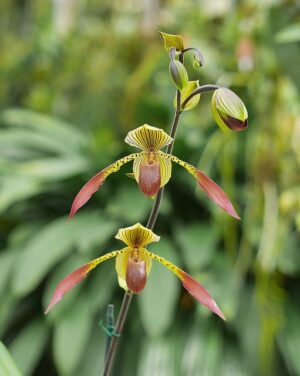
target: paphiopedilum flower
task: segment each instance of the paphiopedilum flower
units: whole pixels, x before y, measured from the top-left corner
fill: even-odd
[[[219,126],[224,132],[228,132],[229,129],[235,131],[241,131],[245,130],[248,126],[248,113],[246,108],[243,102],[234,92],[229,89],[225,88],[218,88],[214,93],[212,97],[211,104],[212,113],[214,118],[216,122]]]
[[[177,266],[154,253],[148,251],[146,248],[148,244],[159,241],[160,237],[151,231],[138,223],[133,226],[121,229],[117,233],[116,238],[124,242],[127,246],[120,250],[113,251],[97,258],[80,267],[68,275],[58,284],[52,297],[50,303],[45,312],[46,314],[61,300],[64,295],[86,277],[88,273],[101,263],[109,259],[116,257],[116,261],[115,266],[120,286],[125,289],[134,293],[139,293],[144,289],[152,264],[152,260],[156,260],[175,274],[181,281],[184,288],[198,301],[220,317],[225,320],[225,317],[221,310],[205,288],[191,276]]]
[[[142,152],[131,154],[115,162],[98,173],[85,184],[76,196],[72,205],[69,217],[69,221],[75,214],[90,198],[99,188],[110,174],[119,170],[121,166],[133,160],[133,174],[142,192],[146,195],[152,197],[156,195],[161,187],[167,184],[171,176],[172,165],[171,162],[175,162],[186,169],[196,179],[199,186],[214,202],[229,214],[235,218],[240,219],[227,195],[220,187],[202,172],[186,162],[183,161],[173,155],[164,153],[160,149],[174,141],[171,137],[161,129],[146,124],[136,129],[129,132],[125,140],[129,145],[142,149]]]

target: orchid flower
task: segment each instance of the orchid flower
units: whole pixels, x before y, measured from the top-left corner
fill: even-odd
[[[140,190],[147,196],[153,197],[157,194],[160,188],[167,184],[171,176],[172,162],[176,163],[183,167],[196,179],[199,186],[207,195],[213,201],[230,215],[235,218],[240,219],[227,195],[220,187],[201,171],[171,154],[167,154],[160,149],[173,142],[173,139],[161,129],[146,124],[130,132],[125,139],[125,142],[132,146],[139,148],[142,152],[130,154],[112,164],[101,171],[91,178],[81,189],[74,199],[70,212],[69,221],[75,214],[90,198],[100,187],[110,174],[119,170],[121,166],[133,160],[133,175],[139,185]]]
[[[154,253],[150,252],[145,248],[148,244],[159,241],[160,237],[151,231],[138,223],[133,226],[121,229],[117,233],[116,238],[124,242],[127,246],[120,250],[113,251],[91,261],[75,270],[63,279],[57,286],[50,302],[45,312],[46,315],[61,299],[64,295],[86,277],[88,273],[101,263],[109,259],[116,257],[116,262],[115,266],[120,286],[126,290],[136,294],[141,292],[144,288],[152,265],[152,259],[159,262],[173,272],[181,281],[184,288],[198,301],[224,320],[226,318],[216,303],[204,287],[188,274],[177,266]]]

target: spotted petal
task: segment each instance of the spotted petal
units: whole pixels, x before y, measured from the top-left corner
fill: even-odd
[[[122,240],[128,247],[135,248],[143,248],[149,244],[153,242],[155,242],[159,241],[160,237],[156,235],[150,230],[143,226],[139,223],[136,224],[130,227],[124,228],[119,230],[116,236],[116,239]]]
[[[122,165],[138,157],[142,153],[133,153],[117,161],[101,171],[94,176],[84,185],[76,196],[72,204],[68,220],[69,222],[76,213],[91,197],[94,193],[98,191],[98,190],[105,180],[110,174],[118,171]]]
[[[145,151],[156,151],[171,143],[173,140],[168,134],[161,129],[151,126],[145,123],[144,125],[134,130],[129,132],[125,139],[125,142],[132,146],[139,148]]]
[[[236,219],[240,219],[239,215],[238,215],[233,206],[230,200],[224,191],[211,179],[202,172],[191,165],[170,154],[166,154],[160,151],[159,154],[183,167],[191,174],[195,177],[200,188],[206,193],[209,198],[230,215]]]
[[[217,304],[205,288],[191,276],[181,269],[172,263],[161,257],[151,252],[148,252],[151,258],[159,262],[170,270],[179,277],[181,281],[184,288],[198,301],[225,321],[226,319],[223,313],[220,309]]]
[[[49,313],[50,310],[62,299],[64,295],[74,287],[86,277],[88,273],[101,263],[109,259],[117,256],[125,252],[126,250],[127,249],[116,251],[111,252],[91,261],[84,265],[83,265],[65,277],[57,286],[51,299],[50,303],[46,309],[45,314]]]

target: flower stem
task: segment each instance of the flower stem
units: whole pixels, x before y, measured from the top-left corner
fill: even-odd
[[[115,333],[120,334],[122,333],[123,328],[128,312],[129,307],[132,299],[132,292],[125,292],[115,328]],[[110,341],[110,344],[106,356],[104,369],[103,376],[109,376],[110,374],[116,353],[118,341],[119,336],[113,336]],[[177,106],[175,114],[171,128],[170,135],[173,139],[172,143],[168,145],[166,152],[168,154],[172,153],[173,148],[175,140],[181,113],[180,109],[181,95],[180,91],[177,89]],[[163,197],[164,187],[162,187],[156,196],[146,227],[152,230],[154,228],[158,215],[162,197]]]
[[[124,324],[126,319],[133,294],[130,292],[125,292],[121,308],[118,317],[115,329],[115,335],[111,337],[110,344],[107,351],[103,376],[109,376],[111,371],[114,360],[116,354],[118,339],[122,332]],[[188,102],[194,96],[198,94],[215,90],[220,87],[216,85],[203,85],[195,90],[187,97],[183,103],[181,103],[181,92],[177,89],[176,100],[176,110],[170,132],[170,135],[173,139],[172,143],[169,144],[166,150],[166,154],[171,154],[173,150],[174,144],[182,110]],[[162,187],[156,196],[146,227],[151,230],[154,228],[157,218],[159,212],[160,206],[164,191],[164,187]],[[179,56],[179,61],[183,64],[183,52]]]
[[[160,206],[164,191],[164,187],[162,187],[159,191],[155,199],[146,227],[150,229],[152,231],[154,227],[156,222],[159,211]],[[167,154],[171,154],[173,150],[174,143],[176,135],[177,128],[179,123],[181,112],[177,111],[176,111],[171,130],[170,135],[173,139],[173,142],[168,145],[166,152]]]
[[[122,303],[120,311],[118,317],[115,329],[115,333],[120,334],[122,333],[124,325],[128,312],[132,297],[133,294],[130,292],[125,292]],[[116,352],[117,346],[118,341],[117,341],[119,336],[112,336],[111,338],[109,347],[106,356],[105,363],[105,367],[103,372],[103,376],[109,376],[111,371],[111,367],[112,367]]]

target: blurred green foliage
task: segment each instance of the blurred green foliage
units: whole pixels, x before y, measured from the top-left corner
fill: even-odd
[[[129,167],[110,177],[101,190],[67,227],[65,221],[72,199],[83,184],[96,172],[129,150],[122,140],[128,131],[146,122],[168,130],[173,114],[174,89],[168,73],[168,58],[156,30],[183,34],[187,44],[200,47],[207,64],[199,71],[193,70],[191,57],[187,62],[190,78],[205,83],[229,85],[246,103],[249,113],[249,128],[246,132],[224,136],[213,122],[209,107],[209,95],[202,95],[198,108],[183,114],[175,149],[176,155],[198,165],[221,185],[234,201],[243,220],[238,223],[212,205],[195,188],[195,182],[174,165],[172,180],[167,187],[156,231],[163,238],[152,250],[179,264],[206,285],[229,319],[225,324],[198,305],[180,289],[179,281],[159,265],[154,265],[145,291],[134,300],[120,345],[115,375],[217,375],[300,375],[299,347],[300,343],[300,258],[299,254],[300,204],[299,166],[300,158],[299,90],[300,86],[299,5],[294,0],[232,2],[228,0],[123,1],[13,1],[5,0],[0,2],[0,212],[0,332],[7,349],[0,343],[0,373],[4,375],[25,375],[98,375],[103,362],[105,335],[97,323],[105,314],[106,304],[113,303],[119,308],[122,295],[112,262],[105,264],[66,297],[49,316],[44,317],[43,311],[57,282],[68,273],[86,261],[119,246],[113,238],[118,228],[146,221],[152,202],[140,194],[134,181],[126,177]]]

